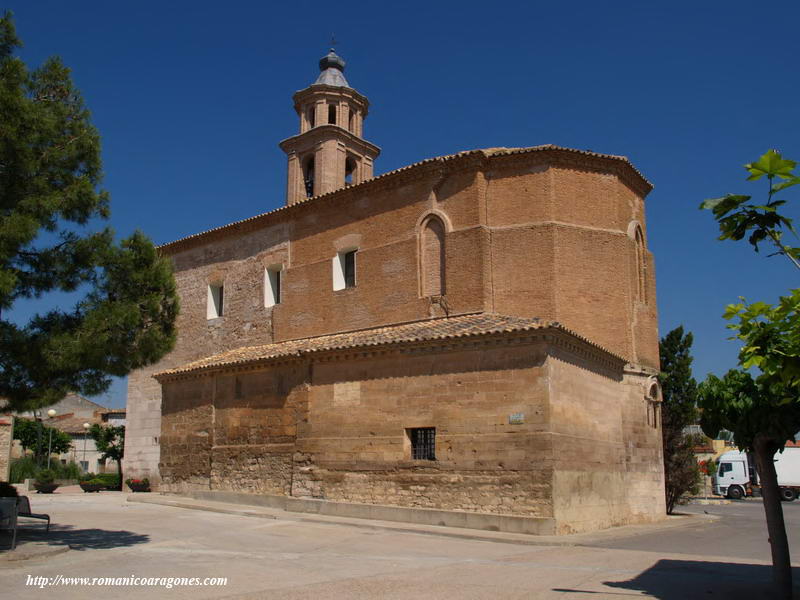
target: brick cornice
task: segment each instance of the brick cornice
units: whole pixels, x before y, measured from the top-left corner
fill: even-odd
[[[551,347],[587,361],[599,371],[609,375],[614,374],[622,375],[626,360],[596,345],[579,335],[557,324],[553,324],[539,329],[504,332],[497,332],[440,339],[412,341],[389,342],[382,344],[330,349],[312,350],[282,356],[257,359],[246,362],[201,367],[187,371],[157,374],[153,376],[160,383],[194,379],[214,375],[253,372],[283,365],[302,363],[321,363],[370,359],[380,357],[396,357],[429,355],[471,350],[485,350],[490,348],[538,345],[544,348],[547,355],[554,355]]]
[[[305,132],[283,140],[278,145],[283,151],[288,153],[296,150],[297,146],[302,145],[305,150],[315,143],[319,143],[332,139],[337,139],[342,138],[348,141],[354,147],[361,149],[373,159],[379,157],[380,151],[379,147],[337,125],[331,124],[325,124],[313,128]]]
[[[497,149],[465,151],[457,154],[427,159],[375,177],[366,181],[317,196],[239,221],[196,234],[159,246],[159,250],[165,255],[170,255],[231,236],[240,235],[279,223],[290,221],[324,203],[344,203],[356,196],[375,193],[402,186],[432,174],[443,176],[453,172],[466,169],[485,170],[495,164],[522,162],[530,164],[554,164],[584,170],[592,170],[616,175],[632,189],[644,197],[653,187],[630,163],[625,157],[620,157],[548,145],[518,149]]]

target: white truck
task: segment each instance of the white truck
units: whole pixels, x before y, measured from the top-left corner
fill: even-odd
[[[760,495],[760,482],[755,463],[754,456],[740,451],[730,451],[721,455],[718,460],[718,469],[713,478],[713,492],[718,495],[725,496],[732,499],[739,499],[746,495]],[[785,448],[782,453],[776,453],[774,459],[781,499],[785,501],[794,501],[800,494],[800,447]]]

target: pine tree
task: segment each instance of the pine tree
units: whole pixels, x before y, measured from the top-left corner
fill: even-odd
[[[178,306],[171,266],[140,231],[117,244],[112,229],[91,230],[109,217],[109,193],[98,188],[102,178],[99,134],[90,121],[90,114],[70,78],[70,70],[56,57],[31,72],[13,52],[21,46],[9,12],[0,19],[0,395],[13,410],[28,410],[52,404],[71,391],[93,396],[108,389],[112,376],[122,376],[134,369],[156,361],[174,346],[174,324]],[[6,317],[16,304],[54,292],[84,293],[73,307],[60,307],[32,317],[26,324],[16,324]]]
[[[682,325],[667,334],[660,342],[661,382],[663,399],[662,406],[662,430],[664,451],[665,489],[667,513],[671,514],[679,498],[687,492],[696,493],[700,480],[699,470],[693,450],[694,437],[685,433],[686,427],[697,422],[697,384],[692,375],[691,366],[693,359],[690,352],[694,337],[690,332],[685,334]]]

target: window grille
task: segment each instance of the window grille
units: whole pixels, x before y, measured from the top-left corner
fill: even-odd
[[[435,428],[415,428],[407,430],[411,443],[411,457],[415,460],[436,460],[435,455]]]

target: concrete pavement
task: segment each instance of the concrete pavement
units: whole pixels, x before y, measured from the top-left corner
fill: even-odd
[[[694,554],[584,546],[524,545],[515,541],[489,540],[314,520],[286,513],[270,518],[214,512],[127,501],[127,493],[79,495],[32,496],[33,510],[51,513],[54,524],[48,539],[53,545],[69,544],[72,549],[64,554],[21,562],[0,562],[0,598],[42,598],[57,593],[59,598],[82,598],[99,592],[108,598],[360,598],[563,598],[568,599],[645,597],[671,600],[699,598],[769,598],[770,570],[767,556],[759,560],[715,555],[702,547]],[[44,589],[25,584],[37,577],[225,577],[228,583],[218,586],[92,586],[87,583]],[[624,537],[582,542],[603,544],[663,535],[664,531],[641,532]],[[719,522],[699,517],[690,528],[667,529],[675,533],[696,528],[711,531]],[[39,539],[46,534],[34,524],[23,533],[24,539]]]

